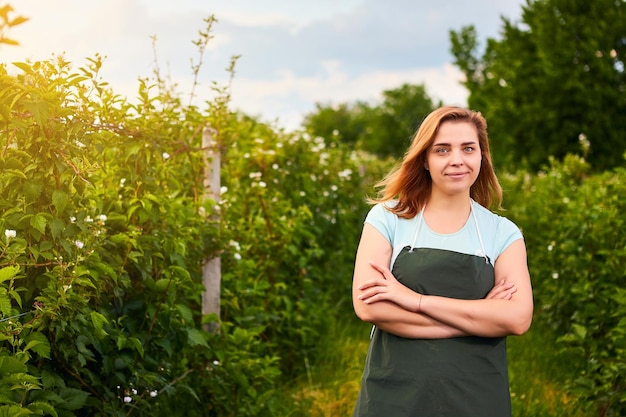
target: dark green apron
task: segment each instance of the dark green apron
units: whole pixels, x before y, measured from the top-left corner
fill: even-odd
[[[409,339],[396,336],[376,328],[373,333],[366,361],[360,393],[353,417],[510,417],[511,413],[506,354],[506,338],[463,337],[443,339]],[[494,285],[494,270],[487,258],[438,249],[418,248],[412,250],[407,245],[399,254],[394,263],[392,271],[395,277],[406,286],[425,295],[435,295],[461,299],[483,299]]]

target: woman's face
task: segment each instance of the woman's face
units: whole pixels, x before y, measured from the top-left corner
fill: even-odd
[[[441,124],[438,132],[431,146],[427,151],[426,164],[432,179],[432,192],[447,195],[455,195],[461,193],[469,193],[470,188],[476,180],[480,172],[482,156],[476,127],[473,123],[462,121],[446,121]]]

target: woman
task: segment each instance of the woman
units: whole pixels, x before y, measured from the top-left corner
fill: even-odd
[[[503,193],[492,166],[485,121],[480,113],[456,107],[441,107],[427,116],[416,133],[400,167],[393,171],[379,184],[383,189],[366,218],[356,257],[353,284],[353,305],[358,318],[374,325],[360,392],[354,417],[415,417],[419,416],[482,417],[511,416],[505,341],[507,335],[521,335],[530,328],[533,310],[532,292],[522,234],[514,223],[489,211],[487,207],[500,207]]]

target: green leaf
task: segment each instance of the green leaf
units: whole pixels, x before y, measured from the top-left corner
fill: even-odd
[[[25,373],[27,370],[27,366],[19,360],[14,357],[4,356],[0,356],[0,376],[5,376],[9,374],[20,373]]]
[[[20,266],[7,266],[9,267],[4,267],[0,269],[0,283],[2,283],[7,280],[12,279],[15,277],[20,270]]]
[[[209,347],[205,338],[207,333],[194,328],[189,328],[191,329],[186,329],[188,336],[188,342],[191,347],[200,345],[205,347]]]
[[[180,304],[176,304],[176,308],[179,312],[184,322],[188,323],[192,323],[193,321],[193,313],[191,309],[186,305]]]
[[[155,289],[160,292],[165,292],[168,288],[170,284],[171,280],[172,279],[163,278],[165,279],[159,279],[159,280],[155,282]]]
[[[125,335],[121,334],[117,336],[116,343],[117,349],[120,351],[124,349],[126,347],[127,343],[127,339]]]
[[[46,402],[40,401],[34,401],[28,405],[28,409],[34,413],[40,415],[50,415],[54,417],[58,417],[58,414],[55,409],[52,405]]]
[[[50,226],[50,230],[53,238],[57,239],[61,237],[63,232],[65,229],[65,224],[61,219],[57,218],[53,218],[50,222],[49,224]]]
[[[18,177],[22,179],[26,179],[27,178],[25,174],[20,170],[16,169],[7,169],[2,173],[8,177]]]
[[[20,69],[24,72],[28,74],[33,72],[32,66],[27,63],[21,62],[13,62],[12,64]]]
[[[68,203],[68,195],[64,191],[58,190],[54,190],[52,194],[52,201],[58,213],[62,213],[65,209]]]
[[[22,290],[23,289],[19,289],[15,290],[9,290],[8,293],[11,297],[19,306],[21,308],[23,307],[21,295],[19,294],[18,290]]]
[[[24,193],[26,197],[29,201],[36,201],[39,197],[44,187],[40,184],[32,182],[27,182],[29,183],[24,184]]]
[[[39,332],[34,332],[25,337],[24,341],[27,342],[24,351],[31,350],[36,353],[43,358],[50,359],[51,346],[48,340],[44,334]]]
[[[44,216],[40,214],[36,214],[35,216],[31,217],[30,221],[30,225],[42,234],[44,235],[47,222],[47,220]]]
[[[143,359],[144,355],[144,349],[143,345],[139,339],[135,337],[132,337],[128,338],[128,341],[140,355]]]
[[[5,317],[6,317],[10,316],[12,311],[10,298],[7,294],[7,292],[5,288],[0,288],[0,313]]]
[[[99,312],[93,311],[90,316],[97,338],[103,338],[109,335],[104,329],[104,325],[109,323],[106,317]]]
[[[577,324],[572,324],[572,326],[574,333],[577,337],[580,340],[584,340],[587,334],[587,330],[584,326]]]
[[[90,394],[81,390],[72,388],[65,388],[60,392],[60,396],[64,399],[65,402],[58,404],[57,407],[67,410],[78,410],[84,406]]]
[[[28,417],[32,415],[32,413],[29,409],[14,405],[4,405],[0,407],[0,417],[20,417],[24,416]]]

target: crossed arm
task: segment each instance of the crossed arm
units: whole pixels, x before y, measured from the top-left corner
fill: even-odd
[[[523,334],[530,326],[533,311],[532,290],[527,266],[525,245],[522,239],[513,242],[498,258],[495,265],[495,285],[486,298],[479,300],[462,300],[436,296],[423,295],[413,291],[397,281],[389,269],[392,252],[392,248],[388,240],[371,225],[365,224],[356,256],[352,293],[355,312],[359,318],[395,335],[408,338],[446,338],[471,335],[487,337],[494,337]]]

